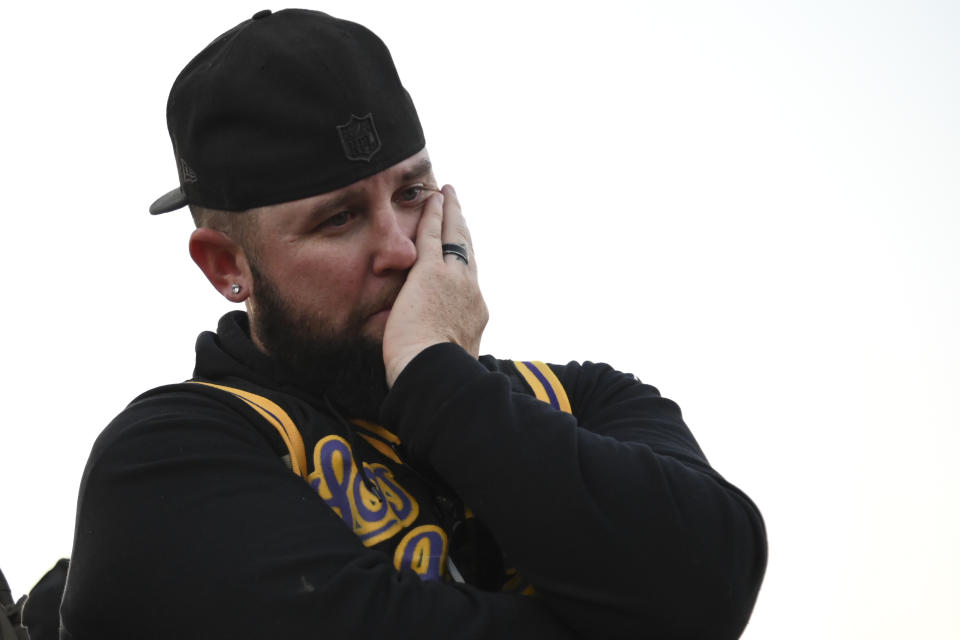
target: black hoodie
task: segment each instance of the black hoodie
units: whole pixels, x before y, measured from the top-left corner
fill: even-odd
[[[194,379],[239,388],[268,398],[286,412],[303,435],[308,473],[298,478],[281,459],[289,453],[278,432],[246,403],[221,389],[188,383],[157,388],[139,397],[107,427],[95,443],[81,483],[73,558],[62,608],[63,638],[88,638],[470,638],[737,638],[747,622],[765,569],[766,543],[762,519],[752,502],[710,467],[674,404],[649,386],[604,364],[522,365],[485,356],[478,361],[453,344],[435,345],[409,363],[383,402],[378,423],[348,420],[322,390],[306,389],[251,343],[242,311],[222,318],[217,333],[200,334]],[[571,412],[561,411],[563,398],[542,402],[519,369],[525,367],[539,377],[557,376]]]

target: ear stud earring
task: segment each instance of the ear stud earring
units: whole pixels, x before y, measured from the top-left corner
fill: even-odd
[[[238,283],[234,283],[231,289],[233,294],[237,294],[241,291],[241,287]]]

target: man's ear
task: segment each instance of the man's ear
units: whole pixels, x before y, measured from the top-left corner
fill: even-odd
[[[244,251],[236,242],[223,232],[208,228],[197,228],[190,236],[189,249],[191,257],[217,291],[231,302],[244,302],[251,292],[251,277],[248,263]]]

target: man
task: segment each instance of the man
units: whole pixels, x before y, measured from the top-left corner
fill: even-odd
[[[153,204],[152,214],[190,206],[198,227],[189,240],[191,256],[220,294],[247,307],[222,317],[217,332],[200,334],[193,380],[148,391],[116,418],[96,442],[82,481],[73,559],[62,609],[62,637],[593,638],[736,638],[749,617],[765,566],[765,535],[760,515],[750,500],[711,469],[673,403],[633,377],[593,363],[559,366],[478,356],[487,311],[477,284],[475,255],[454,188],[437,188],[417,115],[382,42],[361,26],[307,10],[262,11],[212,42],[176,78],[168,105],[168,120],[181,185]]]

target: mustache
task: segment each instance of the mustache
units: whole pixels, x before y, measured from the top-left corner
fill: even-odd
[[[381,311],[392,307],[406,281],[406,273],[403,278],[392,284],[378,295],[375,300],[363,308],[359,315],[364,319]]]

